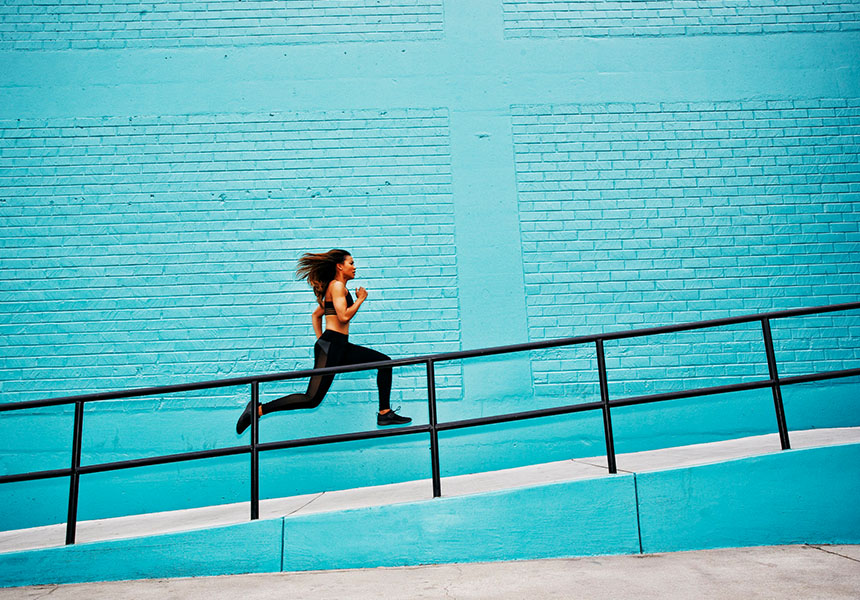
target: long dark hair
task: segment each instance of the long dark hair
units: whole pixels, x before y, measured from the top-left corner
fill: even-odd
[[[336,278],[337,271],[336,266],[344,263],[347,257],[351,256],[350,252],[342,249],[333,249],[324,253],[306,253],[298,260],[297,277],[301,279],[306,279],[313,289],[320,305],[324,305],[324,299],[329,283]]]

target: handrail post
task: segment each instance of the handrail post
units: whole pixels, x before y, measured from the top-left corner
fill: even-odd
[[[438,433],[437,428],[438,421],[437,416],[434,361],[431,359],[426,360],[427,372],[428,405],[430,434],[431,466],[433,497],[436,498],[441,497],[441,477],[439,455]]]
[[[251,520],[255,520],[259,519],[259,452],[258,448],[259,440],[258,415],[259,407],[259,382],[254,380],[251,384],[251,443],[250,453],[251,457],[251,475],[250,479],[251,483]]]
[[[81,458],[82,444],[82,425],[84,409],[84,401],[76,401],[74,416],[70,482],[66,535],[65,545],[71,545],[75,543],[79,493],[79,481],[80,475],[79,471]]]
[[[770,325],[768,317],[761,320],[769,373],[769,377],[772,382],[771,386],[775,409],[780,440],[782,449],[786,450],[790,449],[790,444],[783,401],[781,394],[781,390]]]
[[[617,473],[616,459],[615,454],[613,433],[611,421],[608,386],[603,343],[603,339],[596,339],[596,347],[601,401],[603,405],[602,411],[603,415],[605,440],[609,473],[613,474]]]

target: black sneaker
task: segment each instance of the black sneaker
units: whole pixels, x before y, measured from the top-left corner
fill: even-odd
[[[252,408],[250,400],[243,412],[240,416],[237,422],[236,429],[237,434],[241,434],[245,430],[251,425],[251,418]]]
[[[383,414],[377,413],[377,423],[379,426],[396,425],[400,425],[410,423],[413,419],[399,415],[398,416],[394,410],[390,410]]]

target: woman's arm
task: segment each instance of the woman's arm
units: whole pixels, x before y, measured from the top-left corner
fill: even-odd
[[[312,322],[313,328],[317,338],[319,338],[322,334],[322,321],[324,313],[324,310],[322,306],[317,305],[316,309],[312,312]]]
[[[332,300],[338,319],[343,323],[348,323],[353,317],[367,297],[367,292],[363,287],[359,287],[356,293],[357,297],[352,306],[348,308],[346,300],[347,289],[345,285],[338,281],[334,281],[331,286],[332,296]]]

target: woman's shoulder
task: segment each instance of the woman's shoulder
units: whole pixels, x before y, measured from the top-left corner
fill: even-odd
[[[345,293],[346,287],[344,283],[340,281],[336,280],[332,280],[329,284],[327,290],[327,297],[331,294],[337,293],[339,295]]]

